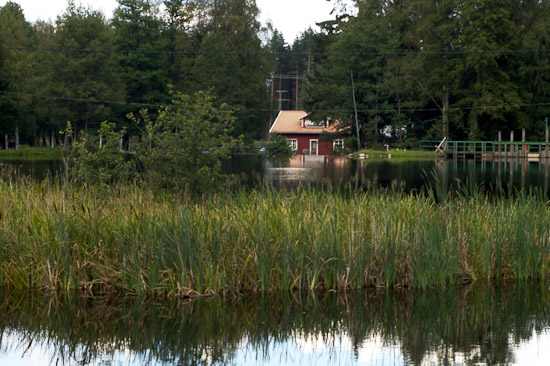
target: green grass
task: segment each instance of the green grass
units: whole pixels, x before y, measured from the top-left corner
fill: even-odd
[[[440,203],[434,198],[394,192],[381,193],[374,190],[353,194],[334,193],[306,188],[290,191],[262,188],[252,191],[226,192],[194,199],[178,194],[154,194],[138,187],[121,185],[108,188],[63,187],[59,184],[0,181],[0,284],[15,288],[60,291],[77,290],[93,294],[117,293],[174,296],[253,291],[351,291],[368,287],[391,288],[427,288],[480,281],[541,280],[548,277],[550,260],[550,213],[545,201],[535,194],[522,193],[516,198],[491,199],[479,194],[459,197]]]
[[[434,160],[437,156],[433,151],[411,150],[391,150],[387,151],[367,150],[362,150],[352,154],[352,158],[358,159],[360,154],[368,155],[368,159],[386,159],[390,158],[393,160]]]
[[[6,160],[11,159],[34,159],[32,160],[41,159],[61,159],[62,153],[61,148],[57,147],[53,148],[45,147],[23,147],[20,149],[16,149],[0,150],[0,159]]]

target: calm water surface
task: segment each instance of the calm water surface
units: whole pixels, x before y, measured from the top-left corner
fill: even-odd
[[[428,186],[441,186],[444,192],[457,186],[457,182],[470,187],[482,187],[487,190],[501,189],[505,191],[538,187],[548,194],[550,187],[550,162],[544,161],[511,160],[507,161],[439,160],[427,160],[407,161],[391,159],[367,159],[358,161],[345,158],[313,156],[295,156],[289,162],[277,163],[255,157],[238,157],[233,159],[227,168],[227,172],[242,173],[249,177],[261,177],[278,186],[307,182],[328,182],[334,184],[349,184],[353,187],[367,187],[372,186],[388,188],[393,187],[407,191],[424,189]]]
[[[240,176],[245,184],[252,184],[261,180],[266,180],[277,186],[291,185],[300,183],[349,184],[356,188],[372,186],[388,188],[392,186],[407,191],[425,189],[427,185],[439,184],[445,192],[457,184],[457,180],[468,186],[483,186],[487,191],[499,187],[505,190],[538,187],[548,194],[550,189],[550,162],[518,160],[500,161],[448,160],[430,160],[408,161],[385,159],[369,159],[358,161],[345,158],[318,156],[296,156],[285,162],[272,162],[264,157],[250,156],[235,156],[224,165],[225,172]],[[8,168],[14,168],[21,173],[41,179],[47,175],[58,175],[62,170],[62,163],[57,160],[18,160],[0,161],[0,174]]]
[[[550,359],[550,294],[546,286],[524,286],[497,288],[482,286],[426,292],[383,293],[367,293],[344,296],[331,294],[322,297],[292,295],[263,297],[258,295],[227,299],[216,298],[191,302],[165,302],[139,298],[89,299],[74,297],[56,298],[25,294],[2,294],[0,308],[0,363],[12,365],[64,364],[69,365],[227,365],[546,365]]]

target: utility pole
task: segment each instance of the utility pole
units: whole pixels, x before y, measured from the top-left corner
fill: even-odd
[[[285,90],[277,90],[276,92],[279,94],[278,99],[278,110],[281,111],[282,109],[282,104],[283,100],[282,98],[282,94],[288,92]]]
[[[272,73],[271,93],[270,108],[270,118],[269,123],[270,125],[273,121],[273,107],[274,89],[275,79],[275,75],[276,74]],[[269,131],[269,127],[268,125],[268,129]]]
[[[283,99],[282,98],[282,94],[287,92],[286,90],[282,90],[282,72],[280,68],[279,81],[279,90],[275,91],[278,93],[278,111],[281,111],[282,109],[282,103]]]

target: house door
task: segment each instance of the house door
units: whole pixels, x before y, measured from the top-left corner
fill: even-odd
[[[310,155],[318,155],[318,139],[311,139],[310,142]]]

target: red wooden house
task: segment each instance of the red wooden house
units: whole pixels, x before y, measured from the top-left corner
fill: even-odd
[[[303,111],[280,111],[269,132],[281,134],[287,138],[292,149],[299,155],[330,155],[336,149],[344,149],[344,138],[342,137],[327,141],[321,141],[321,133],[333,133],[338,132],[337,126],[338,121],[329,119],[320,123],[312,121],[311,115]]]

